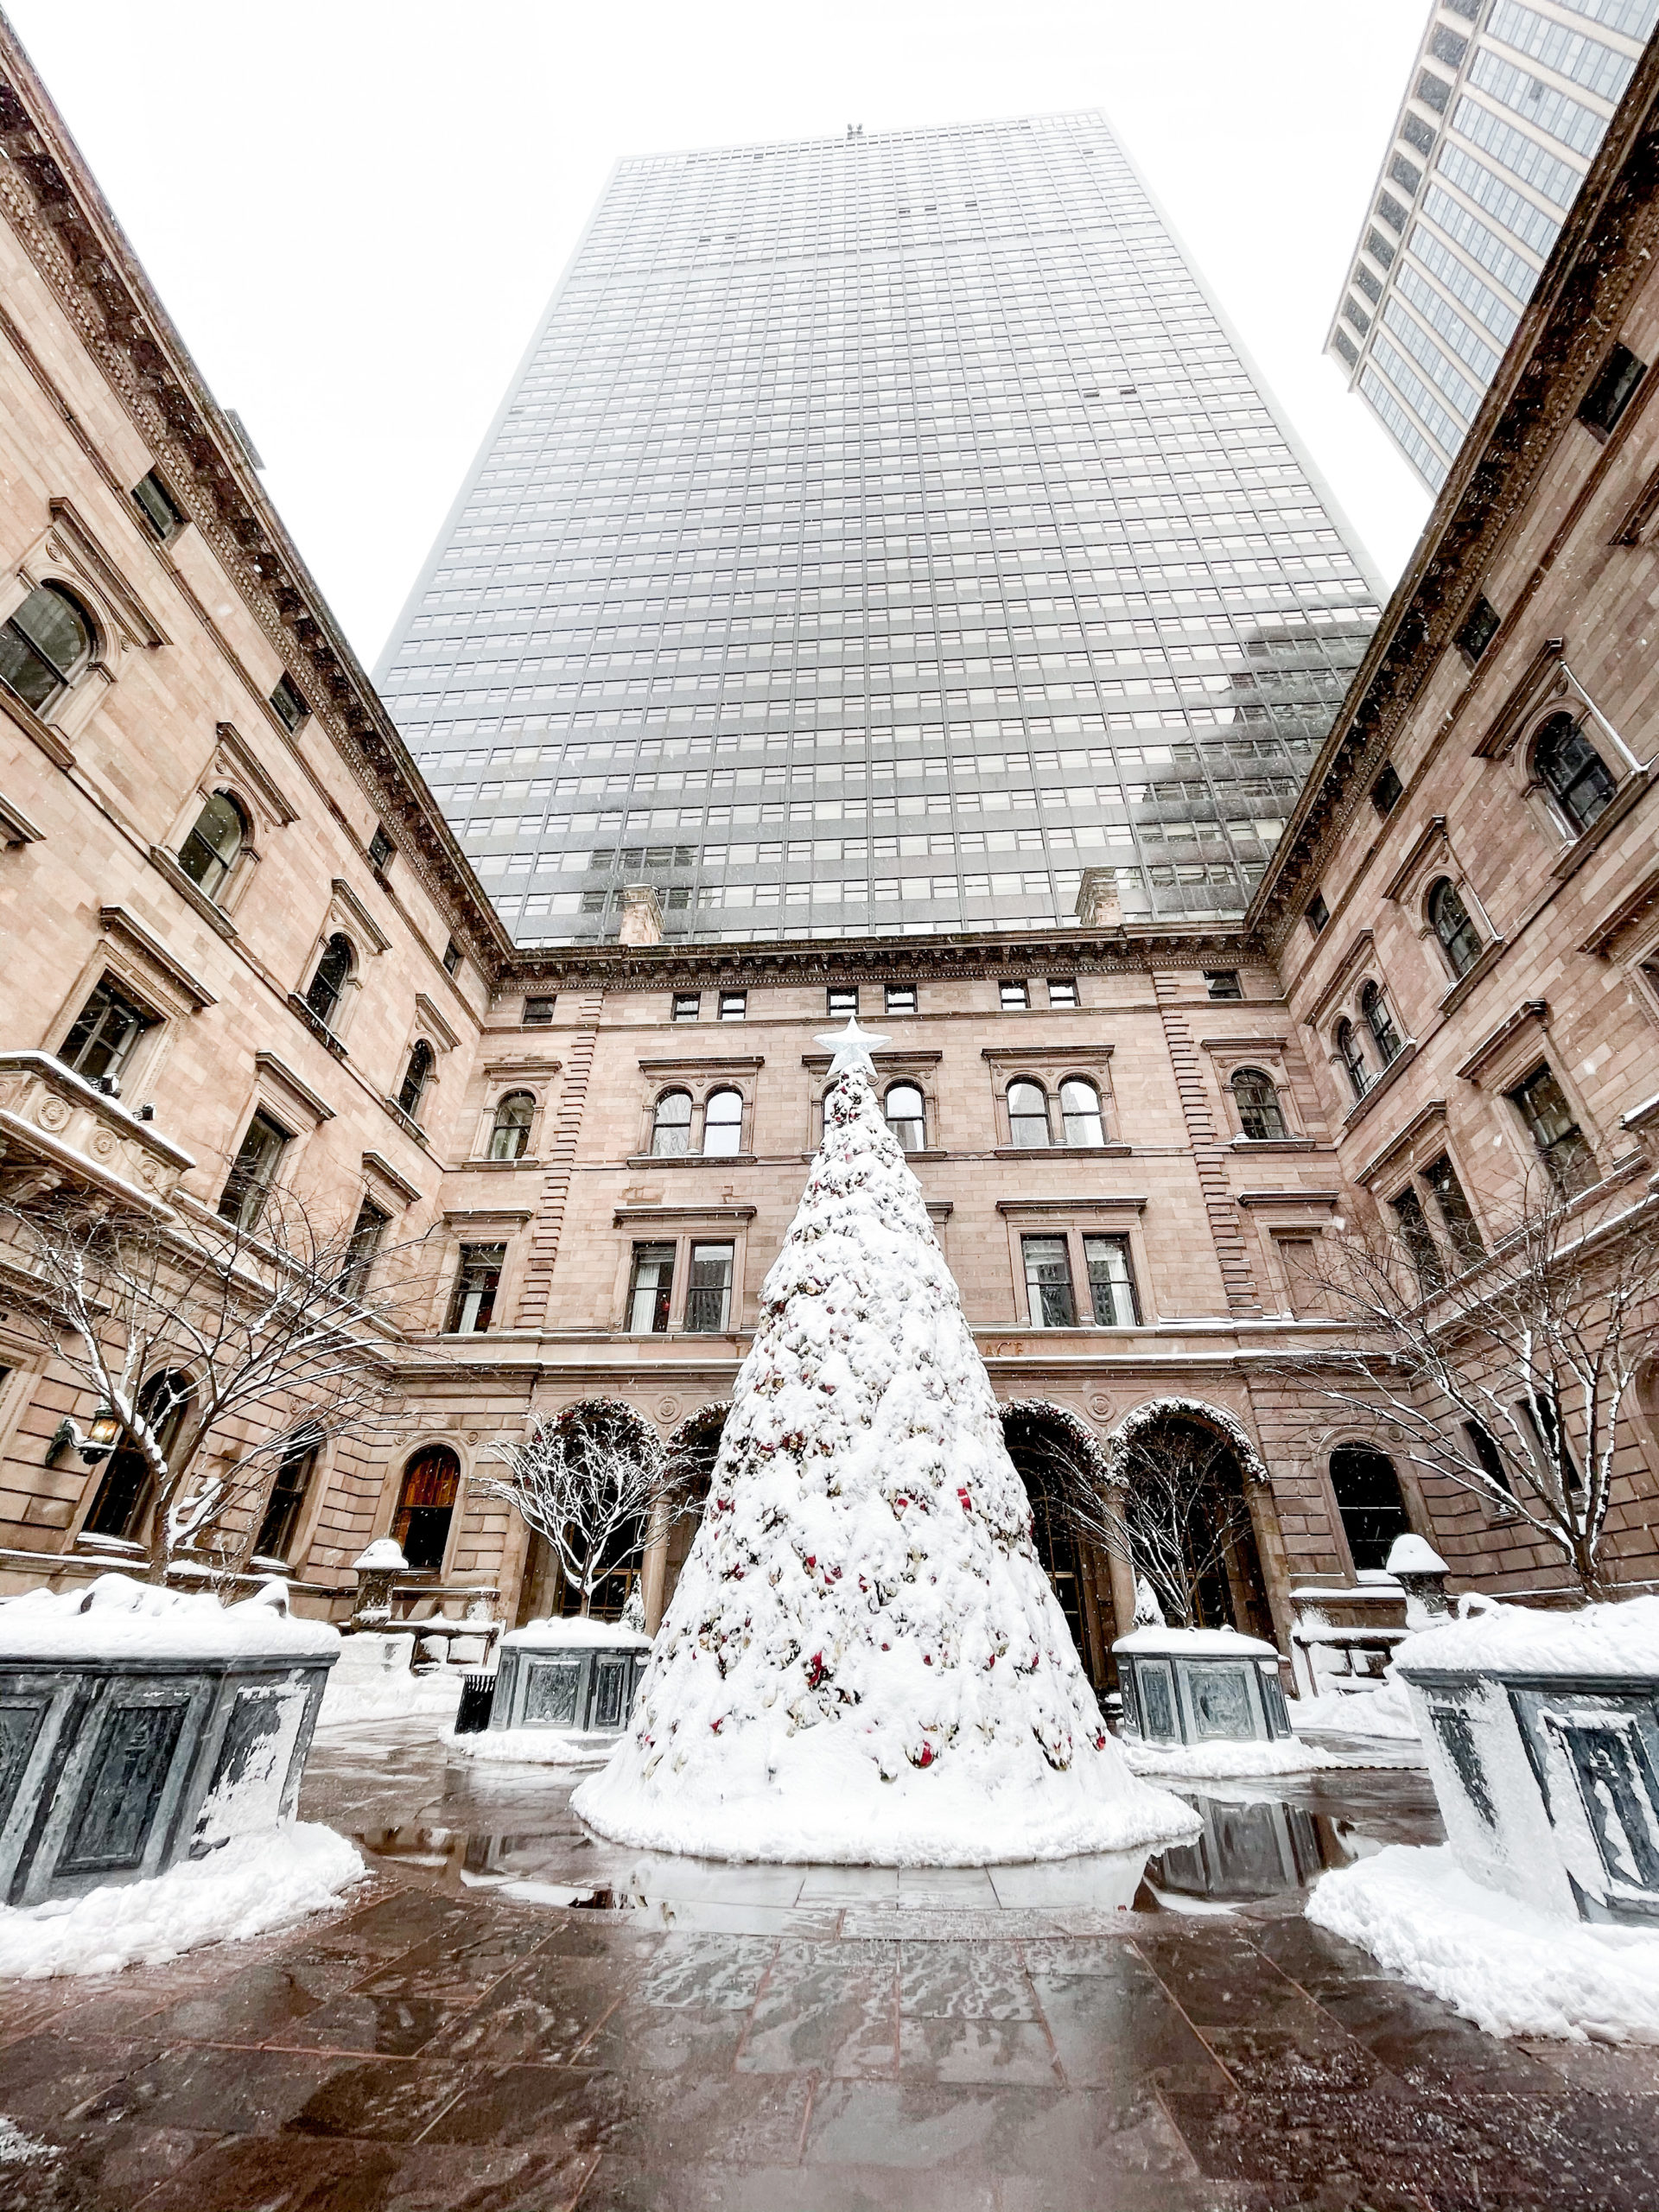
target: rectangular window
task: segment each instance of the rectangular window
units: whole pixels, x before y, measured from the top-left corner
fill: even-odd
[[[1075,980],[1050,978],[1047,983],[1048,1003],[1051,1007],[1065,1008],[1077,1008],[1079,1003],[1077,985]]]
[[[378,872],[383,871],[393,855],[395,849],[393,840],[383,823],[378,823],[368,848],[368,855],[372,867]]]
[[[1066,1237],[1063,1236],[1026,1236],[1020,1240],[1032,1325],[1041,1327],[1075,1327],[1076,1313]]]
[[[1387,242],[1375,228],[1370,228],[1365,241],[1366,250],[1386,269],[1390,266],[1395,257],[1396,249]]]
[[[505,1243],[462,1244],[448,1325],[449,1334],[486,1333],[490,1326],[506,1253]]]
[[[826,1008],[828,1015],[831,1020],[856,1018],[859,1009],[859,990],[855,987],[829,987],[826,992]]]
[[[728,1327],[734,1268],[734,1247],[730,1244],[693,1244],[690,1250],[690,1269],[684,1325],[691,1332],[721,1332]]]
[[[1644,372],[1645,365],[1621,343],[1612,347],[1592,381],[1579,409],[1579,419],[1599,438],[1605,438],[1620,419]]]
[[[1213,1001],[1242,1001],[1243,995],[1239,970],[1204,970],[1208,998]]]
[[[1379,817],[1386,817],[1397,804],[1403,795],[1403,785],[1392,763],[1386,763],[1373,783],[1370,792],[1371,802]]]
[[[359,1296],[367,1285],[391,1217],[386,1212],[366,1199],[362,1203],[348,1243],[346,1264],[340,1287],[348,1296]]]
[[[303,696],[285,673],[279,679],[270,697],[270,702],[280,720],[290,733],[296,733],[308,718],[311,711]]]
[[[999,986],[1000,1005],[1002,1010],[1027,1010],[1030,1002],[1027,982],[1001,982]]]
[[[157,472],[152,470],[131,488],[132,499],[156,537],[163,543],[172,540],[184,526],[185,518]]]
[[[448,940],[442,957],[442,964],[446,973],[453,977],[457,974],[461,967],[463,957],[462,948],[453,937]]]
[[[747,1016],[747,992],[742,990],[732,991],[721,991],[719,995],[719,1020],[723,1022],[743,1021]]]
[[[1421,1290],[1427,1296],[1443,1285],[1445,1276],[1440,1255],[1428,1226],[1420,1196],[1413,1185],[1408,1185],[1389,1203],[1395,1218],[1397,1232],[1407,1250],[1417,1276]]]
[[[321,1443],[302,1438],[291,1445],[283,1456],[270,1491],[254,1547],[255,1558],[288,1563],[299,1529],[321,1449]]]
[[[695,1022],[700,1019],[701,995],[697,993],[680,993],[672,995],[671,1020],[676,1022]]]
[[[1465,620],[1455,633],[1453,642],[1471,667],[1478,663],[1488,648],[1501,626],[1501,617],[1484,595],[1478,595]]]
[[[1329,910],[1321,891],[1315,890],[1305,910],[1305,918],[1313,934],[1316,936],[1323,932],[1330,919]]]
[[[1484,1247],[1478,1228],[1449,1158],[1443,1154],[1423,1169],[1422,1177],[1433,1196],[1455,1254],[1465,1266],[1471,1265],[1484,1255]]]
[[[1582,1490],[1582,1476],[1562,1430],[1556,1406],[1545,1395],[1528,1395],[1517,1402],[1517,1408],[1539,1447],[1542,1460],[1569,1492]]]
[[[117,1093],[119,1074],[141,1036],[156,1023],[156,1018],[118,988],[106,975],[95,988],[56,1055],[63,1065],[94,1085]]]
[[[1513,1495],[1512,1484],[1497,1442],[1482,1423],[1469,1418],[1462,1423],[1473,1457],[1490,1481],[1500,1491]]]
[[[1325,1310],[1319,1274],[1317,1238],[1304,1236],[1278,1236],[1273,1240],[1284,1272],[1291,1313],[1297,1319],[1322,1316]]]
[[[918,986],[912,984],[904,985],[889,984],[885,988],[885,1010],[887,1014],[915,1014],[918,1010]]]
[[[1128,1327],[1140,1325],[1140,1316],[1132,1268],[1128,1238],[1125,1236],[1089,1235],[1083,1240],[1094,1319],[1101,1326]]]
[[[1539,1067],[1508,1095],[1525,1123],[1554,1185],[1565,1196],[1583,1189],[1597,1179],[1595,1158],[1572,1115],[1571,1109],[1551,1069],[1546,1065]]]
[[[252,1117],[227,1178],[218,1206],[218,1214],[243,1230],[251,1230],[257,1224],[282,1158],[292,1140],[291,1134],[261,1109]]]
[[[550,1026],[553,1020],[556,1001],[553,996],[543,997],[526,997],[524,1002],[522,1027]]]
[[[627,1326],[629,1333],[663,1333],[668,1329],[672,1284],[675,1249],[673,1243],[636,1243],[632,1248]]]

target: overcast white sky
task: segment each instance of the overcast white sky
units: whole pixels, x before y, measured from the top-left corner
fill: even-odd
[[[468,7],[394,0],[10,0],[10,16],[217,397],[239,410],[267,465],[266,485],[365,663],[372,664],[613,162],[623,153],[940,123],[1098,105],[1108,114],[1390,584],[1426,518],[1428,494],[1319,348],[1425,18],[1425,0],[491,0]]]

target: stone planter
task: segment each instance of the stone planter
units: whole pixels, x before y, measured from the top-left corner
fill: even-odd
[[[1408,1688],[1453,1856],[1471,1878],[1560,1918],[1659,1926],[1659,1599],[1649,1598],[1558,1614],[1502,1605],[1409,1637],[1396,1654],[1395,1669]]]
[[[650,1639],[632,1629],[593,1620],[556,1619],[534,1622],[504,1637],[490,1720],[490,1730],[545,1729],[613,1737],[626,1727],[638,1684],[650,1655]]]
[[[289,1618],[282,1586],[228,1608],[207,1597],[178,1595],[107,1575],[79,1592],[34,1592],[0,1603],[0,1897],[21,1906],[149,1878],[292,1815],[327,1676],[339,1652],[339,1634],[326,1624]]]
[[[1138,1629],[1116,1643],[1126,1731],[1150,1744],[1199,1744],[1218,1739],[1272,1741],[1292,1734],[1279,1676],[1279,1654],[1274,1646],[1232,1630],[1179,1630],[1160,1626]]]

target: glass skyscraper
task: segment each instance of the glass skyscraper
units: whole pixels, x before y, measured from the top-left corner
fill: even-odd
[[[1437,491],[1486,391],[1659,12],[1659,0],[1436,0],[1325,346],[1427,485]]]
[[[525,944],[615,936],[624,884],[654,886],[670,938],[743,938],[1050,926],[1071,919],[1084,868],[1112,868],[1126,918],[1226,918],[1242,912],[1378,614],[1378,590],[1339,518],[1101,116],[1081,114],[628,159],[618,166],[388,646],[378,681],[514,936]]]

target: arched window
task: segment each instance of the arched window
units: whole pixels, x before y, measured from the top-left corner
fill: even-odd
[[[1329,1472],[1355,1571],[1382,1569],[1395,1538],[1411,1533],[1394,1463],[1385,1453],[1370,1446],[1351,1444],[1337,1447],[1331,1455]]]
[[[906,1082],[891,1084],[884,1101],[887,1122],[905,1152],[917,1152],[925,1148],[925,1098],[921,1090],[916,1084]]]
[[[177,860],[183,873],[211,898],[216,896],[234,867],[247,836],[247,825],[239,805],[229,794],[219,791],[209,797],[181,847]]]
[[[1101,1147],[1105,1141],[1099,1092],[1094,1084],[1084,1078],[1072,1077],[1061,1082],[1060,1102],[1066,1146]]]
[[[1387,1001],[1380,986],[1374,982],[1368,982],[1360,992],[1360,1009],[1376,1046],[1382,1065],[1386,1067],[1398,1057],[1402,1048],[1401,1040]]]
[[[42,712],[59,698],[91,658],[93,641],[92,626],[79,604],[56,586],[48,585],[34,590],[0,629],[0,679],[30,707]]]
[[[493,1160],[515,1160],[524,1156],[527,1149],[535,1107],[533,1093],[517,1090],[504,1095],[497,1103],[494,1112],[488,1157]]]
[[[711,1093],[705,1104],[702,1151],[706,1156],[731,1156],[741,1153],[744,1102],[740,1091],[724,1088]]]
[[[459,1485],[460,1464],[455,1453],[447,1446],[433,1446],[414,1456],[407,1465],[391,1532],[412,1571],[436,1573],[442,1570]]]
[[[411,1119],[417,1119],[425,1093],[432,1077],[436,1058],[432,1046],[423,1039],[416,1041],[410,1052],[397,1102],[401,1110]]]
[[[1274,1084],[1265,1071],[1253,1067],[1243,1067],[1235,1071],[1230,1082],[1243,1135],[1253,1140],[1268,1140],[1286,1137],[1287,1132]]]
[[[1427,903],[1428,917],[1456,977],[1462,977],[1475,963],[1483,950],[1481,939],[1454,885],[1443,877],[1431,887]]]
[[[356,963],[350,939],[337,932],[327,940],[306,995],[306,1004],[324,1027],[331,1027]]]
[[[1578,721],[1564,710],[1550,716],[1538,735],[1534,755],[1535,772],[1548,789],[1576,835],[1587,830],[1605,810],[1616,789],[1615,779]]]
[[[1026,1078],[1009,1083],[1007,1094],[1012,1145],[1021,1148],[1047,1147],[1051,1141],[1047,1097],[1041,1085]]]
[[[140,1538],[149,1507],[153,1489],[150,1464],[136,1445],[130,1429],[124,1432],[108,1460],[84,1527],[87,1533],[131,1541]],[[140,1389],[137,1402],[138,1414],[152,1433],[163,1459],[169,1458],[183,1428],[194,1393],[188,1376],[178,1370],[163,1370],[151,1376]]]
[[[654,1114],[651,1150],[652,1156],[664,1157],[685,1155],[689,1149],[692,1102],[689,1093],[677,1090],[665,1093],[658,1101]]]
[[[1351,1021],[1344,1018],[1338,1026],[1335,1039],[1338,1053],[1344,1063],[1357,1101],[1363,1097],[1370,1084],[1370,1078],[1359,1036]]]

